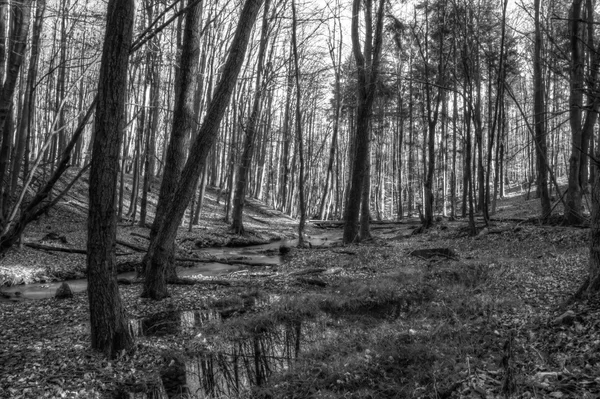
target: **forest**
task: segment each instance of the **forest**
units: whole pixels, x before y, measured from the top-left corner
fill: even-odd
[[[0,3],[0,398],[597,398],[600,394],[600,140],[600,10],[595,0],[8,0]]]

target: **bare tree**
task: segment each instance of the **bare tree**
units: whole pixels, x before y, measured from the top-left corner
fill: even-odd
[[[365,31],[364,48],[361,48],[359,33],[359,19],[361,7],[361,0],[353,0],[351,32],[353,54],[356,62],[358,78],[357,87],[357,96],[358,102],[356,114],[355,152],[351,154],[354,158],[351,184],[347,196],[345,216],[345,224],[343,241],[347,244],[369,238],[369,222],[363,206],[362,212],[365,217],[361,218],[360,233],[359,237],[359,219],[363,195],[369,195],[364,192],[365,179],[370,179],[368,168],[370,149],[370,125],[371,113],[376,91],[376,83],[378,75],[383,38],[383,27],[384,1],[380,0],[376,15],[375,32],[373,32],[372,8],[373,0],[365,0],[364,15]]]
[[[161,300],[169,295],[166,284],[165,273],[171,259],[171,252],[177,233],[177,229],[196,188],[199,177],[208,155],[216,140],[220,124],[227,108],[240,70],[244,59],[251,31],[257,16],[262,0],[246,0],[242,10],[232,43],[217,86],[200,129],[190,149],[190,154],[184,167],[173,198],[178,199],[170,202],[164,220],[149,247],[147,257],[149,261],[142,296],[157,300]]]
[[[90,175],[87,256],[88,294],[90,309],[91,338],[92,348],[102,351],[108,356],[115,357],[120,351],[128,349],[133,345],[133,339],[120,297],[116,277],[116,261],[115,252],[117,219],[117,182],[119,163],[119,155],[124,125],[127,79],[127,75],[135,9],[135,0],[110,0],[107,9],[107,22],[100,71],[94,129],[95,129]]]
[[[266,49],[268,41],[269,23],[269,10],[270,0],[265,0],[263,14],[261,33],[256,71],[256,79],[252,110],[244,130],[245,132],[242,158],[238,171],[233,204],[232,227],[233,232],[237,234],[244,234],[243,219],[243,212],[250,168],[253,155],[258,127],[258,121],[260,114],[263,94],[266,84],[266,80],[263,81],[263,77]]]

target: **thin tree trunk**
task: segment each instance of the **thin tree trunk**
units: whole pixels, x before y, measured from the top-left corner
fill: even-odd
[[[542,33],[540,17],[540,0],[534,0],[535,26],[534,72],[534,112],[535,134],[537,161],[537,182],[541,203],[542,219],[545,220],[550,216],[551,208],[550,197],[548,191],[548,182],[547,151],[546,126],[544,114],[545,108],[544,99],[545,95],[544,90],[544,85],[542,73]]]
[[[21,118],[18,125],[17,140],[11,170],[11,184],[10,193],[16,193],[20,172],[24,163],[24,157],[26,148],[28,133],[32,124],[35,96],[35,82],[37,78],[37,74],[39,55],[39,44],[45,9],[45,0],[38,0],[36,4],[36,14],[33,26],[31,45],[31,53],[28,70],[23,103],[21,111]],[[23,179],[28,172],[25,170],[23,174]]]
[[[298,246],[302,248],[305,244],[304,230],[306,221],[306,203],[304,181],[305,177],[304,166],[304,156],[302,123],[301,102],[300,72],[299,65],[298,45],[297,36],[297,21],[295,0],[292,0],[292,41],[294,68],[294,78],[296,93],[296,105],[295,110],[296,118],[296,136],[299,159],[299,175],[298,177],[300,218],[298,228],[298,233],[299,237]]]
[[[584,58],[580,25],[582,0],[573,0],[569,16],[571,55],[570,84],[570,96],[569,103],[570,107],[569,118],[571,129],[571,155],[569,161],[569,170],[568,187],[565,214],[566,221],[570,224],[578,224],[583,221],[582,208],[582,193],[580,183],[580,178],[582,138],[582,115],[583,99],[584,77]]]

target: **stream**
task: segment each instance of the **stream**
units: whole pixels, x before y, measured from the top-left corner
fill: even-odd
[[[248,263],[255,263],[259,265],[271,265],[276,266],[282,264],[282,259],[278,249],[282,246],[295,246],[299,243],[297,239],[291,239],[264,244],[241,247],[212,247],[199,249],[194,251],[204,257],[225,258],[239,260]],[[63,282],[54,282],[52,283],[34,283],[1,288],[0,292],[11,297],[6,299],[0,296],[0,302],[9,301],[16,301],[26,299],[42,299],[54,297],[56,290]],[[198,263],[191,267],[178,267],[177,272],[179,277],[187,277],[200,275],[209,276],[214,276],[226,274],[248,268],[248,265],[233,265],[216,261],[211,263]],[[323,234],[308,237],[308,242],[314,247],[331,245],[341,240],[341,231],[330,231]],[[66,280],[74,293],[87,290],[87,279]],[[136,271],[118,274],[117,278],[135,279]]]

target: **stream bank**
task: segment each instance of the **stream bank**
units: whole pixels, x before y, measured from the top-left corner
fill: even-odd
[[[594,397],[600,393],[600,382],[579,383],[583,375],[600,375],[600,358],[574,342],[592,342],[600,307],[587,302],[571,308],[577,319],[572,325],[554,324],[568,293],[575,291],[585,268],[585,234],[575,229],[547,229],[542,226],[504,224],[503,233],[472,238],[463,236],[459,228],[436,228],[419,236],[409,236],[377,229],[371,242],[355,246],[308,249],[292,248],[282,264],[271,270],[244,270],[219,276],[228,286],[209,283],[191,286],[169,286],[171,297],[159,302],[140,298],[140,284],[118,287],[136,338],[135,350],[112,361],[90,350],[87,295],[83,292],[68,300],[44,299],[0,306],[0,397],[140,397],[153,389],[165,398],[188,394],[192,397],[304,397],[311,392],[314,397],[465,397],[501,397],[503,381],[510,374],[522,397],[557,397],[559,391],[566,397]],[[500,366],[507,342],[513,342],[509,370]],[[561,373],[561,379],[547,380],[547,373]],[[548,353],[543,360],[535,353]]]
[[[187,262],[178,262],[177,272],[179,277],[202,279],[206,277],[220,276],[249,269],[255,270],[273,270],[282,264],[281,247],[291,248],[297,245],[298,239],[286,239],[255,245],[243,246],[241,241],[237,241],[232,245],[225,247],[211,247],[205,248],[195,244],[199,249],[186,251],[187,255]],[[56,291],[63,281],[67,282],[74,293],[82,292],[87,289],[87,279],[79,278],[56,281],[14,285],[9,287],[0,287],[0,303],[13,301],[20,301],[30,299],[38,299],[53,298]],[[307,237],[307,243],[314,248],[341,244],[341,231],[328,231],[317,235]],[[118,273],[117,278],[121,281],[136,281],[136,272],[132,270]],[[129,261],[129,267],[120,267],[126,270],[134,267],[135,262]]]

